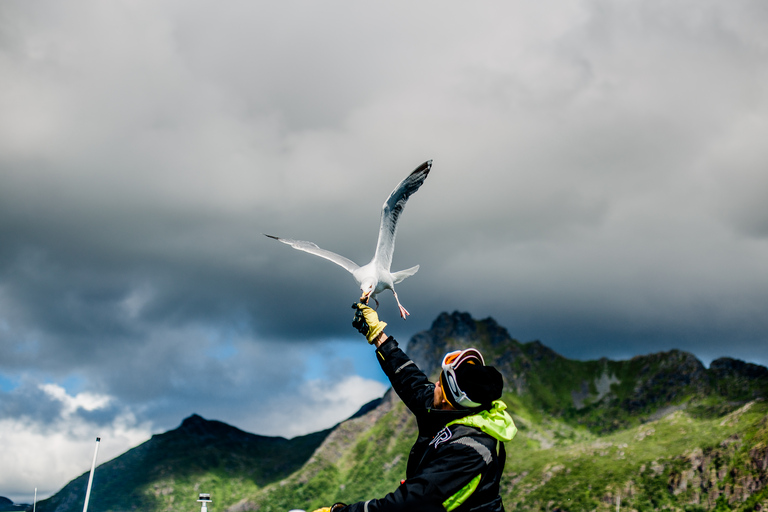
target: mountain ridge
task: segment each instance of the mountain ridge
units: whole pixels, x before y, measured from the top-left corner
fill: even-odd
[[[329,429],[290,439],[252,434],[216,420],[206,420],[195,413],[183,420],[179,427],[167,432],[153,435],[149,440],[111,460],[99,465],[94,475],[94,484],[89,504],[90,510],[131,510],[137,508],[148,510],[158,509],[173,492],[174,484],[168,482],[199,480],[202,474],[213,483],[232,479],[245,488],[259,488],[298,469],[329,433]],[[74,510],[82,510],[88,471],[69,483],[55,495],[37,504],[39,512]],[[236,497],[239,491],[231,489],[226,491]],[[263,461],[259,466],[250,463],[254,460]]]

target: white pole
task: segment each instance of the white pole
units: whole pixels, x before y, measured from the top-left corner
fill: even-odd
[[[87,512],[89,501],[90,494],[92,486],[93,479],[97,457],[100,440],[98,436],[96,439],[96,445],[92,465],[89,477],[85,499],[83,512]]]
[[[33,512],[36,512],[36,500],[37,488],[35,488],[34,493],[33,510]]]

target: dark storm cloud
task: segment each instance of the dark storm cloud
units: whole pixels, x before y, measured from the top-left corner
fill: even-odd
[[[577,23],[556,16],[543,24],[544,33],[514,49],[451,30],[455,19],[431,25],[429,35],[409,21],[401,38],[383,46],[396,10],[346,11],[344,19],[377,18],[378,24],[345,23],[335,10],[308,5],[300,16],[243,5],[247,12],[218,11],[202,18],[195,6],[141,29],[146,41],[134,49],[125,42],[139,25],[120,23],[115,12],[100,9],[81,40],[73,37],[81,22],[73,13],[15,13],[15,18],[49,30],[34,37],[17,30],[9,54],[38,64],[24,79],[37,86],[55,105],[79,105],[82,115],[56,109],[50,122],[78,121],[80,129],[63,131],[64,140],[30,153],[9,152],[5,210],[7,292],[38,329],[72,338],[71,355],[98,337],[139,340],[156,325],[236,323],[264,335],[323,336],[342,334],[325,295],[354,296],[350,278],[326,262],[309,262],[259,238],[261,231],[309,239],[365,263],[373,250],[379,205],[393,185],[420,160],[436,157],[435,173],[405,212],[396,258],[423,264],[410,300],[428,301],[443,284],[428,266],[465,264],[464,277],[451,280],[461,291],[478,282],[476,297],[444,307],[490,308],[513,283],[530,294],[554,284],[543,277],[521,288],[513,273],[528,263],[514,254],[540,239],[551,273],[599,274],[591,267],[656,270],[674,275],[696,251],[670,258],[668,253],[624,255],[618,248],[649,232],[659,239],[642,241],[659,248],[676,233],[653,227],[667,223],[684,231],[694,212],[724,213],[723,219],[750,236],[760,236],[762,215],[747,191],[759,190],[762,152],[738,159],[742,172],[723,193],[714,186],[723,171],[699,167],[710,150],[731,164],[735,151],[722,135],[742,141],[743,94],[759,107],[765,100],[745,76],[765,53],[755,29],[742,31],[745,15],[721,16],[721,9],[709,5],[694,22],[681,11],[670,16],[652,7],[595,2],[572,10]],[[423,133],[423,149],[400,148],[413,158],[363,159],[382,123]],[[563,290],[543,299],[547,313],[570,325],[567,312],[579,288],[561,275]],[[451,47],[438,51],[429,41],[448,42],[453,37],[486,51],[445,61]],[[283,314],[298,299],[314,303],[301,322],[288,322]],[[64,83],[58,90],[35,81],[51,62]],[[86,37],[107,35],[107,54],[88,46]],[[346,28],[324,38],[310,28],[324,24]],[[614,299],[608,296],[585,321],[595,323]],[[581,261],[562,261],[553,251],[576,251]],[[148,297],[134,317],[127,312],[142,293]],[[584,244],[592,235],[601,249],[592,254]],[[363,136],[348,133],[368,117]],[[136,15],[169,14],[168,5]],[[152,43],[155,49],[150,60],[137,59]],[[583,286],[610,287],[597,276]],[[49,45],[60,38],[67,44],[57,52]],[[619,255],[632,260],[620,266],[611,259]],[[90,73],[91,66],[104,64],[106,72]],[[113,62],[114,55],[131,57],[120,65]],[[82,76],[67,74],[66,69],[88,71]],[[467,23],[484,18],[474,11]],[[386,111],[400,102],[404,111]]]

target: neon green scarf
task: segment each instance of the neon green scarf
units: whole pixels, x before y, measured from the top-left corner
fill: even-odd
[[[506,411],[507,406],[502,400],[497,400],[492,403],[492,407],[488,410],[484,410],[476,414],[468,416],[449,422],[446,426],[457,424],[475,427],[498,440],[504,442],[512,440],[517,433],[517,429],[512,418]]]

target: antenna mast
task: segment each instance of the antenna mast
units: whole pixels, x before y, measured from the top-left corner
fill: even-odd
[[[85,499],[83,512],[87,512],[89,501],[90,494],[92,486],[93,479],[97,457],[100,441],[100,437],[96,437],[96,445],[94,453],[92,465],[89,477]]]

